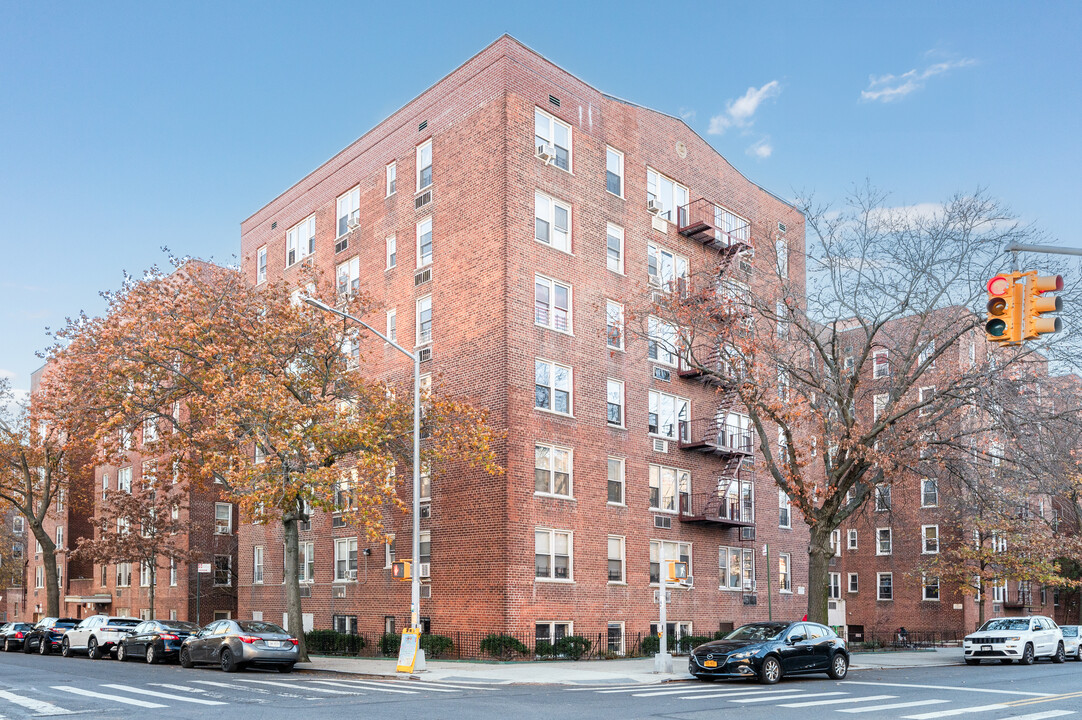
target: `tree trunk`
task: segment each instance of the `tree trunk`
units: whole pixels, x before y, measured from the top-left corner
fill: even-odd
[[[808,584],[808,606],[807,615],[809,621],[827,624],[828,587],[829,561],[833,554],[830,546],[831,528],[821,527],[817,525],[810,528]]]
[[[156,619],[155,610],[156,578],[156,557],[150,561],[150,575],[149,598],[149,612],[150,616],[148,619]]]
[[[41,547],[44,577],[47,599],[45,617],[57,617],[61,615],[59,607],[59,585],[57,575],[56,552],[56,546],[39,522],[30,525],[32,533]]]
[[[298,641],[298,658],[300,662],[309,662],[303,629],[303,623],[299,585],[298,524],[295,513],[286,513],[283,519],[285,546],[285,566],[288,630]]]
[[[985,606],[985,602],[983,577],[979,576],[978,579],[978,583],[977,596],[980,597],[980,602],[977,603],[978,607],[978,627],[984,626],[986,609]]]

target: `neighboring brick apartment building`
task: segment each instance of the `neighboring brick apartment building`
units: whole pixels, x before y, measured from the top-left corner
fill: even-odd
[[[778,250],[799,290],[804,286],[804,219],[796,209],[746,179],[683,121],[604,94],[504,35],[242,223],[242,269],[254,284],[279,277],[297,283],[307,262],[337,279],[341,289],[363,288],[385,307],[365,319],[423,354],[422,374],[490,412],[490,423],[507,437],[496,449],[507,474],[497,479],[468,471],[436,477],[422,488],[421,615],[433,632],[466,631],[535,633],[537,638],[606,633],[617,650],[624,635],[653,631],[658,552],[689,560],[694,587],[674,590],[667,614],[675,633],[698,635],[768,616],[767,573],[772,574],[774,618],[799,618],[805,613],[807,531],[779,502],[779,492],[766,472],[754,473],[748,432],[738,427],[728,440],[678,442],[683,419],[704,430],[718,415],[746,429],[746,417],[727,413],[718,389],[687,376],[662,346],[608,330],[650,303],[650,288],[708,268],[730,242],[746,241],[756,252],[737,281],[758,282],[751,263],[775,263]],[[365,632],[395,631],[408,623],[409,585],[390,579],[390,559],[409,555],[411,518],[394,512],[386,517],[394,544],[370,543],[363,533],[318,513],[301,533],[302,606],[306,626]],[[243,525],[239,536],[239,616],[279,620],[286,611],[280,527]],[[409,386],[411,364],[391,347],[365,340],[362,350],[373,375]],[[681,235],[693,216],[706,221]]]
[[[3,545],[0,549],[0,611],[0,623],[21,619],[26,616],[26,546],[28,533],[25,520],[21,514],[14,510],[0,514],[0,541]]]

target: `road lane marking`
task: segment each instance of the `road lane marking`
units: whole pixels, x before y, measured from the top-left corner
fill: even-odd
[[[183,685],[179,685],[167,683],[148,683],[152,686],[167,688],[185,692],[200,693],[207,693],[207,691],[203,689]]]
[[[219,701],[196,698],[189,698],[167,693],[119,684],[104,684],[101,686],[111,689],[165,699],[204,705],[225,705],[229,703]]]
[[[1014,701],[1010,701],[1008,704],[1014,707],[1036,704],[1053,701],[1082,697],[1082,691],[1062,694],[1052,695],[1046,697],[1034,699],[1026,699]]]
[[[133,699],[131,698],[87,690],[70,686],[52,686],[52,689],[83,696],[107,700],[149,709],[164,708],[169,706],[162,704]]]
[[[582,692],[599,691],[627,690],[636,689],[649,684],[647,683],[636,683],[634,684],[593,685],[591,686],[568,688],[567,692]]]
[[[335,690],[327,688],[313,687],[310,685],[272,681],[237,678],[238,682],[263,684],[297,690],[314,691],[331,694],[344,695],[360,695],[363,693],[339,690]]]
[[[775,697],[756,697],[733,700],[734,703],[750,703],[777,702],[780,700],[791,700],[796,699],[803,700],[807,698],[844,695],[849,694],[842,692],[824,692],[822,693],[804,693],[797,695],[789,696],[781,698]],[[806,704],[811,705],[816,704],[814,701]]]
[[[756,690],[734,691],[710,694],[706,694],[687,696],[682,696],[678,699],[685,699],[689,700],[727,698],[742,695],[773,696],[794,693],[802,693],[805,691],[795,688],[791,689],[773,690],[768,691],[764,690]],[[770,699],[787,699],[785,698],[775,698]]]
[[[271,691],[261,688],[243,686],[227,683],[212,681],[194,680],[191,682],[200,684],[207,685],[219,688],[238,690],[255,693],[263,694],[267,695],[272,694]],[[289,694],[290,697],[300,697],[295,695]]]
[[[0,698],[21,706],[41,714],[58,715],[71,714],[75,711],[68,710],[52,704],[48,702],[34,699],[15,694],[8,691],[0,691]]]
[[[936,718],[947,717],[958,715],[996,710],[1010,709],[1010,706],[1003,704],[995,704],[991,705],[969,707],[919,714],[915,715],[903,716],[906,720],[932,720]]]
[[[1043,720],[1047,718],[1060,717],[1066,715],[1074,714],[1074,711],[1068,710],[1053,710],[1018,716],[1011,716],[1000,720]]]
[[[456,690],[461,690],[465,689],[474,690],[492,691],[497,688],[487,687],[472,683],[471,681],[463,681],[456,683],[403,680],[387,679],[378,681],[383,684],[391,684],[408,686],[414,688],[446,688]],[[352,680],[341,678],[339,682],[358,682],[363,683],[368,681],[360,680]]]
[[[840,684],[851,684],[880,687],[894,687],[974,692],[1017,695],[1036,697],[1048,697],[1054,694],[1046,693],[1002,690],[998,689],[976,688],[951,686],[916,684],[894,683],[883,683],[864,681],[840,681]]]
[[[852,703],[867,702],[891,699],[896,699],[898,696],[886,695],[878,695],[874,696],[856,697],[806,702],[778,704],[778,707],[797,708]]]
[[[726,689],[714,687],[701,687],[697,688],[685,688],[658,690],[651,690],[648,688],[639,688],[639,692],[634,694],[635,697],[651,697],[687,693],[697,694],[708,693],[731,692],[741,692],[739,688]],[[759,688],[757,692],[763,692]]]
[[[337,679],[333,681],[313,681],[316,682],[328,682],[347,686],[358,685],[362,687],[369,686],[386,689],[390,684],[396,687],[403,686],[407,686],[414,689],[406,690],[397,690],[400,692],[417,692],[423,690],[435,692],[460,692],[458,688],[444,686],[432,687],[428,687],[428,683],[384,681],[370,681],[350,679]],[[484,688],[483,689],[488,690],[491,688]]]
[[[951,702],[948,700],[934,699],[922,700],[867,707],[838,709],[838,712],[847,713],[859,713],[898,709],[903,708],[941,704]]]
[[[407,690],[395,688],[380,687],[374,683],[372,684],[377,686],[370,689],[372,689],[380,692],[384,692],[404,694],[417,694],[417,692],[412,690]],[[333,681],[326,681],[314,680],[313,683],[323,684],[338,687],[344,687],[356,689],[354,685]],[[318,690],[321,688],[314,688],[313,689]]]

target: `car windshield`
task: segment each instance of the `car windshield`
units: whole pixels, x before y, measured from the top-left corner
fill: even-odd
[[[194,623],[181,621],[172,621],[167,624],[163,623],[162,624],[163,629],[176,632],[186,632],[191,633],[199,630],[199,626]]]
[[[1020,618],[1001,618],[988,621],[981,627],[980,631],[1025,631],[1029,629],[1030,623],[1028,619]]]
[[[52,626],[54,627],[69,628],[74,627],[78,624],[77,621],[62,620],[57,622]]]
[[[275,624],[259,621],[242,621],[238,623],[242,631],[254,633],[283,634],[288,634],[285,630]]]
[[[1061,626],[1062,633],[1064,637],[1074,637],[1078,636],[1078,626]]]
[[[107,624],[116,627],[133,627],[141,623],[140,621],[120,618],[114,618],[109,620]]]
[[[729,640],[752,642],[762,642],[776,638],[789,626],[785,624],[773,623],[757,623],[742,626],[732,631],[722,639]]]

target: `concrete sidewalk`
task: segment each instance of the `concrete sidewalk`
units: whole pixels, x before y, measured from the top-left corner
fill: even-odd
[[[660,683],[681,680],[689,680],[693,677],[683,670],[687,662],[686,656],[676,656],[674,660],[674,674],[658,674],[654,672],[654,661],[652,657],[618,660],[582,661],[494,662],[468,661],[428,661],[426,671],[414,674],[413,678],[426,682],[499,684],[627,685]],[[864,670],[962,664],[962,656],[959,647],[935,650],[867,653],[853,653],[851,660],[851,670]],[[297,670],[333,672],[379,677],[411,677],[396,672],[396,660],[392,658],[354,658],[313,656],[311,662],[297,664]]]

